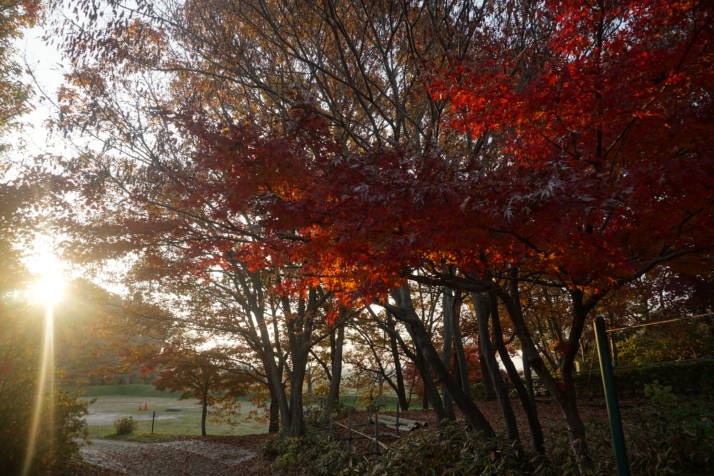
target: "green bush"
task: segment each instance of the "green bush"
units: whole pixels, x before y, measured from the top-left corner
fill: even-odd
[[[696,402],[680,402],[676,405],[649,405],[636,410],[630,419],[634,424],[627,433],[630,462],[634,474],[681,475],[712,474],[714,470],[714,416],[711,408]]]
[[[626,365],[639,365],[655,362],[676,361],[699,358],[705,356],[714,356],[714,341],[711,337],[714,330],[714,319],[697,319],[672,322],[662,325],[642,327],[623,331],[617,335],[616,345],[618,354],[618,361]]]
[[[672,386],[664,386],[660,384],[658,380],[656,380],[650,384],[645,384],[644,391],[645,396],[652,404],[663,406],[671,406],[677,403],[678,397],[672,393]]]
[[[132,434],[136,428],[137,424],[135,420],[130,416],[128,417],[123,417],[116,420],[114,424],[116,431],[116,435],[125,435]]]
[[[634,367],[621,367],[615,369],[616,386],[620,395],[642,397],[644,393],[645,386],[656,381],[664,387],[670,387],[673,394],[706,394],[714,391],[714,359],[700,359],[702,360],[671,362],[646,365]],[[580,395],[595,394],[602,394],[602,381],[598,370],[594,370],[592,374],[588,373],[580,373],[575,378],[576,387]]]
[[[324,433],[312,432],[302,438],[271,437],[263,446],[263,455],[268,459],[273,459],[272,472],[279,475],[335,475],[346,476],[369,475],[420,475],[524,475],[595,476],[616,474],[612,452],[611,437],[607,421],[603,419],[588,424],[588,443],[592,460],[591,465],[580,468],[572,454],[566,431],[562,428],[552,428],[546,436],[546,458],[514,446],[511,442],[501,439],[488,439],[457,424],[442,425],[439,429],[420,432],[407,436],[381,455],[362,460],[350,466],[350,457],[339,443]],[[652,404],[627,411],[625,421],[625,432],[632,474],[645,475],[711,475],[714,461],[714,418],[712,412],[712,402],[683,401],[678,397],[670,398],[667,389],[655,384],[650,392]]]
[[[261,449],[263,456],[273,460],[271,467],[273,474],[280,475],[306,475],[310,476],[333,475],[344,469],[349,468],[350,455],[343,449],[339,443],[323,432],[312,431],[300,438],[289,438],[276,435],[266,440]]]
[[[435,431],[423,432],[403,440],[382,455],[372,460],[363,461],[351,470],[351,474],[396,475],[440,475],[444,474],[455,475],[519,475],[534,474],[537,470],[537,458],[517,448],[505,440],[484,438],[481,434],[468,431],[458,424],[448,424]]]

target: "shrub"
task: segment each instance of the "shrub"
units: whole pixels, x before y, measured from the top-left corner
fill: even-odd
[[[660,475],[673,474],[712,474],[714,462],[714,417],[710,401],[707,405],[696,401],[684,402],[680,400],[676,406],[668,402],[636,409],[630,419],[633,423],[632,431],[627,432],[629,457],[634,474],[656,474]]]
[[[645,384],[644,391],[645,396],[652,404],[663,406],[670,406],[676,404],[678,400],[678,397],[672,393],[672,387],[660,385],[658,380],[656,380],[650,384]]]
[[[116,431],[116,435],[127,435],[133,433],[136,428],[137,422],[130,416],[128,417],[123,417],[116,420],[114,424]]]
[[[279,475],[335,475],[341,469],[349,468],[350,455],[337,442],[324,432],[313,431],[300,438],[291,438],[275,436],[266,440],[261,449],[262,454],[267,458],[274,458],[271,468],[273,473]]]
[[[714,458],[714,419],[712,415],[711,403],[705,404],[694,401],[684,402],[679,398],[674,406],[672,396],[660,386],[654,385],[652,404],[628,410],[624,419],[626,445],[632,474],[649,475],[711,475]],[[594,465],[585,474],[604,475],[616,473],[612,451],[612,442],[608,424],[604,420],[588,424],[588,442]],[[546,438],[549,474],[568,475],[580,475],[565,433],[554,431]]]
[[[704,394],[714,391],[714,359],[700,359],[702,360],[671,362],[646,365],[634,367],[621,367],[615,369],[615,377],[619,395],[644,396],[645,385],[651,384],[656,381],[664,387],[670,387],[673,394]],[[591,373],[580,373],[575,378],[575,383],[580,395],[593,394],[602,394],[602,384],[599,370],[595,370]]]
[[[534,474],[536,457],[514,446],[511,442],[497,438],[488,439],[479,433],[470,431],[458,424],[444,424],[438,430],[421,433],[403,441],[375,460],[371,465],[371,474],[399,475],[444,474],[512,475],[527,474]]]

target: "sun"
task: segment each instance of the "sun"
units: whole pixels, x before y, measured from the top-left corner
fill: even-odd
[[[64,292],[65,284],[64,278],[61,274],[50,273],[38,276],[31,290],[31,295],[35,303],[50,305],[54,306],[62,300]]]
[[[59,259],[55,253],[55,248],[50,238],[43,236],[39,236],[32,242],[32,247],[24,261],[28,269],[34,276],[34,278],[29,290],[30,298],[35,304],[54,306],[62,300],[66,283],[64,270],[65,272],[66,265]]]

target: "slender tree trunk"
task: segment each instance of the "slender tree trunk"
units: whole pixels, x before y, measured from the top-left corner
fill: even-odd
[[[503,341],[503,335],[498,308],[498,302],[496,296],[491,296],[490,300],[495,342],[497,349],[511,381],[516,390],[527,418],[534,448],[541,454],[545,453],[543,434],[542,427],[538,418],[537,407],[531,393],[528,392],[519,375]]]
[[[422,408],[428,410],[430,402],[433,407],[439,422],[446,420],[446,415],[443,406],[442,400],[421,349],[416,345],[413,353],[409,348],[396,330],[393,323],[391,327],[387,326],[386,328],[390,334],[396,339],[405,355],[413,362],[422,379],[424,391],[422,397]],[[409,325],[407,323],[406,328],[413,342],[415,338]],[[393,310],[388,310],[391,315],[396,317]]]
[[[297,300],[296,312],[292,312],[290,301],[286,296],[282,298],[283,313],[287,316],[291,316],[286,323],[292,366],[289,378],[290,379],[289,414],[287,425],[283,427],[283,434],[293,437],[300,436],[305,433],[303,398],[303,385],[305,377],[314,320],[318,305],[317,288],[309,288],[307,300],[303,298]]]
[[[305,371],[307,360],[306,356],[293,355],[293,367],[290,378],[290,424],[287,433],[288,436],[299,436],[304,433],[303,390],[302,391],[305,375]]]
[[[484,400],[491,401],[496,399],[496,393],[495,388],[493,384],[493,378],[489,369],[489,366],[487,365],[485,353],[482,345],[478,345],[478,352],[479,364],[482,376],[482,380],[481,381],[484,387]]]
[[[341,325],[334,330],[330,336],[331,342],[331,374],[330,385],[328,394],[327,409],[328,413],[332,412],[339,402],[343,355],[344,331],[344,326]]]
[[[443,339],[442,356],[442,362],[447,369],[450,369],[451,364],[453,337],[452,315],[454,302],[452,292],[448,289],[444,289],[443,293],[442,312],[442,335]],[[446,414],[449,419],[455,420],[455,417],[452,397],[446,384],[442,381],[442,393]]]
[[[584,424],[582,422],[577,406],[575,390],[572,386],[572,372],[568,375],[567,359],[562,360],[560,369],[563,380],[559,383],[550,372],[540,356],[529,332],[520,305],[520,299],[518,293],[518,286],[515,273],[512,274],[510,285],[510,293],[506,293],[501,290],[497,290],[508,311],[522,345],[525,359],[554,398],[560,407],[566,420],[571,447],[581,471],[591,466]],[[583,322],[574,322],[571,331],[569,343],[582,332]],[[575,320],[584,319],[586,309],[575,305]],[[566,365],[562,365],[564,360]]]
[[[526,359],[522,359],[523,365],[524,378],[526,383],[526,387],[529,395],[531,399],[535,401],[535,395],[531,367],[529,363]]]
[[[519,441],[519,433],[517,423],[505,383],[501,375],[498,363],[495,357],[491,342],[489,328],[489,318],[491,314],[491,304],[489,295],[484,293],[474,294],[471,296],[474,303],[478,324],[479,332],[479,342],[483,352],[489,372],[493,378],[493,382],[502,411],[506,425],[508,438],[513,441]]]
[[[393,295],[400,307],[389,305],[394,315],[407,324],[414,341],[415,346],[421,349],[425,359],[438,377],[446,384],[448,390],[470,426],[474,429],[483,432],[486,437],[493,437],[495,434],[490,424],[478,407],[461,389],[457,382],[449,373],[429,338],[421,321],[416,314],[411,300],[410,291],[408,285],[403,285],[400,289],[395,291]]]
[[[443,402],[433,378],[429,369],[429,367],[420,349],[417,349],[415,364],[422,378],[424,390],[424,404],[428,410],[430,402],[437,416],[437,421],[441,422],[447,419],[447,415],[444,409]]]
[[[307,393],[309,397],[311,397],[313,393],[313,374],[312,369],[308,366],[307,365],[305,377],[307,388]]]
[[[455,348],[456,361],[461,387],[465,394],[471,397],[471,390],[468,371],[468,366],[463,344],[463,338],[460,329],[460,298],[459,300],[459,306],[454,309],[452,322]]]
[[[399,404],[402,410],[409,410],[409,401],[407,397],[402,368],[398,350],[396,337],[390,332],[389,338],[391,351],[395,369],[395,378],[397,387],[396,391]]]
[[[422,409],[425,410],[429,410],[429,403],[430,401],[428,393],[426,389],[426,386],[424,384],[424,391],[422,395]],[[444,418],[439,418],[437,413],[437,417],[438,421],[440,421]]]
[[[285,390],[282,384],[282,374],[275,360],[272,346],[269,341],[265,342],[266,338],[264,341],[261,328],[261,337],[264,353],[263,362],[268,378],[267,378],[271,396],[271,399],[275,399],[278,408],[278,412],[280,419],[280,426],[283,431],[290,426],[290,415],[289,406]],[[264,331],[267,333],[267,326]]]
[[[201,427],[201,435],[206,437],[206,424],[208,404],[208,389],[207,384],[203,391],[202,400],[202,404]]]

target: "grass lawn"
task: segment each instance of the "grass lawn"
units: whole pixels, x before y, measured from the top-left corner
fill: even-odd
[[[152,384],[118,384],[114,385],[91,385],[67,389],[79,392],[82,399],[95,401],[89,407],[91,413],[87,417],[90,437],[95,438],[113,437],[118,439],[147,440],[161,439],[162,435],[200,435],[201,408],[196,400],[179,400],[180,393],[163,392],[156,390]],[[237,435],[260,434],[267,432],[267,422],[257,422],[251,419],[239,418],[237,425],[212,422],[210,408],[206,431],[210,435]],[[137,427],[133,435],[126,437],[115,436],[114,420],[131,415],[137,422]],[[363,408],[369,403],[369,399],[355,395],[346,395],[341,398],[342,405]],[[374,402],[384,411],[395,410],[397,402],[394,396],[385,395],[375,398]],[[241,398],[241,413],[247,415],[256,407],[250,402]],[[153,411],[157,412],[154,427],[155,437],[151,435],[151,417]],[[148,406],[148,411],[138,410],[145,402]],[[179,411],[166,411],[170,409]]]
[[[200,435],[201,408],[196,400],[179,400],[177,396],[158,392],[151,386],[125,385],[106,385],[89,388],[81,398],[94,401],[89,405],[90,414],[86,417],[91,438],[109,437],[115,434],[114,421],[122,417],[132,416],[138,423],[135,434],[150,433],[152,412],[157,412],[153,433],[161,435]],[[207,424],[207,433],[214,435],[240,435],[266,433],[268,424],[239,417],[237,425],[211,422],[211,413],[210,408]],[[256,406],[244,400],[241,404],[241,413],[247,415]],[[119,392],[112,395],[109,391],[111,387],[119,387]],[[145,402],[148,406],[148,411],[140,410]],[[150,396],[157,394],[161,396]]]
[[[154,397],[173,397],[178,398],[181,394],[157,390],[152,384],[109,384],[107,385],[88,385],[76,387],[67,387],[66,390],[79,392],[81,396],[91,397],[110,396]]]

